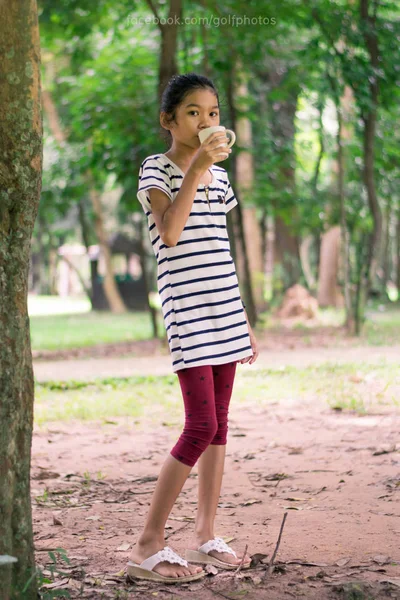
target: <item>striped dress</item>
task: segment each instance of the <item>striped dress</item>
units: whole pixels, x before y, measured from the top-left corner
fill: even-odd
[[[217,365],[240,360],[253,354],[234,263],[230,253],[230,245],[226,225],[226,215],[237,203],[225,169],[215,165],[211,166],[212,181],[209,185],[199,184],[190,214],[176,246],[170,247],[164,244],[155,225],[148,194],[150,188],[162,189],[173,202],[179,190],[185,173],[164,154],[151,155],[143,161],[139,173],[138,198],[148,219],[149,234],[158,265],[158,288],[172,361],[173,373],[184,368],[207,365]]]

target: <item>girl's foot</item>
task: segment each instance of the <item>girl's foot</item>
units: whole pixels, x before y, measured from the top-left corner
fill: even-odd
[[[144,542],[138,541],[134,547],[129,557],[129,560],[139,565],[146,559],[164,548],[166,544],[163,540],[159,542],[152,540],[153,541]],[[153,570],[161,575],[168,577],[181,577],[198,573],[202,571],[202,567],[190,564],[186,567],[176,564],[172,564],[165,561],[156,565]]]
[[[242,553],[237,553],[235,549],[237,555],[236,559],[231,553],[223,552],[219,552],[215,550],[211,550],[208,554],[215,557],[224,562],[235,565],[239,565],[241,563],[243,555]],[[212,535],[208,537],[200,536],[196,536],[196,540],[194,544],[189,546],[188,548],[197,551],[199,547],[211,539],[214,539],[215,535]],[[251,563],[251,559],[246,552],[246,556],[243,562],[243,567]]]

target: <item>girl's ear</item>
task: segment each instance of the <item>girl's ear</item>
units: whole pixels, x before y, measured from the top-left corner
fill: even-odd
[[[169,131],[171,128],[168,117],[167,118],[167,113],[163,112],[161,112],[160,115],[160,123],[161,127]]]

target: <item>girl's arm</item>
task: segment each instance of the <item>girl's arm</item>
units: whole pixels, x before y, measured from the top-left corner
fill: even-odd
[[[198,187],[202,172],[198,170],[189,168],[184,178],[180,189],[174,201],[172,203],[163,191],[154,188],[150,189],[149,194],[153,215],[157,228],[164,243],[168,246],[175,246],[180,237],[192,209],[193,202]]]
[[[250,364],[254,363],[257,358],[259,354],[257,341],[253,331],[248,320],[247,314],[245,309],[243,306],[243,309],[247,323],[249,332],[250,340],[252,348],[253,356],[249,357],[247,357],[239,361],[242,364],[249,362],[249,365]]]
[[[196,153],[183,179],[182,184],[175,199],[172,203],[165,193],[159,190],[152,188],[149,192],[153,215],[158,230],[162,239],[167,246],[175,246],[181,235],[191,211],[193,203],[202,174],[211,167],[213,163],[225,160],[229,155],[232,149],[225,147],[229,140],[224,132],[215,132],[204,141]]]

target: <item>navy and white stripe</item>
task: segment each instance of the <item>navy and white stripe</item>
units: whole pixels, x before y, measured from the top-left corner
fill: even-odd
[[[148,219],[149,235],[158,265],[158,286],[174,371],[187,367],[230,362],[252,355],[249,333],[241,299],[235,267],[230,251],[230,245],[226,225],[226,215],[237,203],[226,170],[216,165],[211,166],[212,181],[209,187],[209,201],[208,205],[204,184],[200,184],[195,195],[191,212],[176,246],[168,247],[161,239],[152,214],[149,193],[150,188],[157,188],[163,191],[172,202],[178,193],[185,174],[164,153],[147,157],[140,167],[139,175],[138,198]]]

